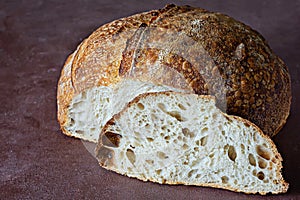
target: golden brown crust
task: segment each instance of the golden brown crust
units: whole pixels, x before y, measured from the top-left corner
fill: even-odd
[[[79,92],[85,89],[100,85],[106,86],[115,83],[119,81],[119,77],[118,73],[123,51],[125,47],[127,39],[129,39],[135,31],[143,23],[149,23],[155,16],[156,11],[150,11],[114,21],[100,27],[94,32],[84,41],[75,58],[72,65],[72,79],[73,85],[76,91]]]
[[[61,74],[60,78],[58,82],[57,95],[57,115],[58,121],[62,130],[66,135],[71,136],[72,134],[64,127],[67,125],[68,121],[68,107],[73,97],[74,93],[74,91],[71,80],[71,66],[75,55],[77,51],[75,51],[75,52],[68,56],[68,57],[61,72]]]
[[[72,65],[63,69],[70,69],[71,73],[62,72],[61,81],[68,84],[59,84],[58,89],[59,108],[58,117],[61,124],[65,124],[67,120],[66,111],[72,96],[94,86],[107,86],[120,81],[119,70],[122,76],[126,77],[126,73],[134,71],[133,78],[141,78],[147,81],[170,85],[193,91],[198,94],[209,94],[217,96],[217,104],[227,113],[240,116],[249,120],[259,126],[265,134],[272,136],[278,133],[287,120],[291,103],[291,83],[287,67],[272,51],[262,36],[248,26],[220,13],[214,13],[198,8],[182,6],[169,5],[162,9],[150,11],[114,21],[100,27],[94,32],[82,43],[77,52],[73,54],[73,61],[66,61]]]
[[[127,53],[127,47],[123,53],[123,59],[121,63],[120,71],[124,74],[129,71],[135,77],[140,75],[144,77],[157,75],[152,72],[150,67],[155,66],[155,70],[167,67],[175,69],[178,73],[182,74],[184,78],[197,94],[208,94],[215,95],[219,104],[226,105],[226,112],[230,114],[238,115],[251,121],[258,125],[265,133],[271,136],[276,135],[285,123],[288,116],[291,102],[291,90],[289,74],[285,65],[272,51],[262,36],[251,28],[225,15],[217,13],[213,13],[200,9],[194,8],[186,12],[178,13],[159,18],[143,29],[138,38],[133,37],[134,41],[139,41],[134,47],[128,45],[130,51],[136,51]],[[164,80],[158,82],[162,84],[175,82],[171,75],[164,74]],[[161,49],[152,48],[160,45]],[[187,67],[191,72],[185,70]],[[159,56],[164,53],[163,57]],[[156,78],[153,82],[157,82]],[[122,66],[123,62],[125,67]]]
[[[127,39],[132,36],[129,34],[139,27],[141,23],[147,23],[156,16],[157,11],[146,12],[138,14],[111,22],[100,27],[79,45],[76,51],[68,57],[61,72],[61,75],[58,83],[57,96],[57,104],[58,108],[57,115],[63,133],[69,136],[73,135],[66,128],[70,120],[68,117],[68,108],[73,97],[83,91],[94,86],[105,86],[113,84],[120,80],[118,73],[119,67],[121,60],[122,52],[125,47]]]
[[[117,162],[114,157],[114,151],[111,145],[105,145],[105,139],[107,141],[106,134],[110,129],[109,127],[115,124],[126,111],[130,107],[138,103],[140,99],[144,98],[148,96],[154,96],[165,95],[176,94],[176,92],[155,92],[153,93],[141,94],[133,100],[120,112],[114,115],[106,124],[103,128],[100,134],[99,139],[97,146],[95,150],[97,159],[98,159],[100,165],[106,169],[114,171],[120,174],[128,176],[128,174],[125,174],[117,169],[116,162]],[[272,153],[276,159],[274,163],[277,169],[275,177],[281,177],[282,162],[283,160],[280,154],[277,150],[276,146],[269,136],[265,135],[259,127],[253,123],[247,120],[237,116],[231,115],[221,112],[228,120],[235,120],[239,121],[243,123],[247,126],[252,126],[260,136],[267,140],[267,143],[270,144]],[[227,186],[217,184],[213,183],[201,184],[197,183],[177,182],[166,180],[163,184],[168,184],[175,185],[179,184],[188,185],[192,185],[210,187],[225,189],[237,192],[243,192],[242,190],[238,190],[234,188]],[[274,194],[283,193],[287,192],[289,185],[282,177],[278,183],[283,185],[282,191],[278,191],[273,193]],[[159,183],[159,181],[155,179],[147,179],[143,177],[137,176],[133,177],[143,181],[150,181]],[[196,98],[213,99],[215,102],[215,97],[207,95],[200,95]],[[117,134],[118,136],[118,143],[122,138],[122,136]],[[253,194],[257,193],[256,191],[252,191],[248,194]],[[111,152],[108,154],[103,154],[103,152]],[[266,195],[268,193],[259,193],[262,195]],[[181,94],[182,95],[190,95],[188,94]]]

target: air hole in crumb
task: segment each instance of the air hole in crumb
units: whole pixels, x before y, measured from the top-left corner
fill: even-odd
[[[145,126],[146,129],[150,129],[151,128],[150,124],[147,123]]]
[[[175,173],[171,172],[170,173],[170,177],[173,178],[174,178],[173,175]]]
[[[268,153],[268,149],[267,151],[263,146],[259,145],[256,146],[256,151],[258,154],[258,155],[267,160],[270,160],[271,156],[269,152]]]
[[[273,175],[271,173],[269,176],[270,181],[271,180],[273,179]]]
[[[190,167],[192,168],[197,165],[198,165],[199,162],[197,160],[193,160]]]
[[[144,110],[145,107],[144,106],[142,103],[138,103],[137,106],[140,110]]]
[[[172,112],[167,112],[167,114],[168,114],[172,117],[176,118],[178,120],[176,121],[182,122],[187,120],[177,111],[170,111]]]
[[[207,126],[206,128],[205,126],[203,129],[202,127],[201,134],[205,134],[208,130]]]
[[[82,134],[83,136],[84,132],[85,131],[79,130],[74,131],[78,134]]]
[[[146,137],[148,138],[146,138],[148,142],[153,142],[155,140],[152,138]]]
[[[71,127],[75,122],[73,118],[71,118],[70,125]]]
[[[240,146],[241,146],[241,151],[243,155],[245,152],[245,147],[242,143]]]
[[[133,164],[135,163],[135,158],[136,160],[135,154],[131,149],[127,149],[126,151],[126,155],[129,161]]]
[[[192,169],[194,170],[191,170],[188,174],[188,178],[192,177],[193,174],[195,174],[196,170]]]
[[[200,139],[200,144],[201,146],[205,146],[207,144],[208,136],[205,136]]]
[[[268,183],[269,181],[270,180],[266,179],[265,178],[264,183]]]
[[[165,136],[164,139],[166,140],[170,140],[170,136]]]
[[[234,162],[237,156],[234,146],[232,146],[230,145],[228,149],[228,156],[230,159],[231,160]]]
[[[261,144],[266,148],[268,148],[268,145],[265,143]]]
[[[179,103],[178,106],[181,110],[186,110],[186,107],[183,105]]]
[[[223,184],[227,184],[229,179],[227,176],[222,176],[221,179]]]
[[[165,105],[166,104],[160,103],[157,104],[158,108],[159,108],[164,112],[172,117],[176,118],[178,121],[183,122],[181,121],[186,121],[186,119],[182,117],[180,113],[177,111],[167,111]]]
[[[192,132],[187,128],[183,128],[182,131],[183,135],[186,137],[190,137],[191,138],[195,137],[195,134]]]
[[[152,165],[153,163],[154,165],[154,161],[152,160],[145,160],[146,162],[147,163]]]
[[[195,178],[197,179],[201,177],[200,173],[199,175],[198,173]]]
[[[109,131],[108,131],[103,134],[105,135],[102,135],[100,140],[101,140],[103,145],[111,147],[119,147],[120,141],[122,137],[122,135]]]
[[[223,130],[221,131],[222,135],[225,135],[225,131]]]
[[[162,170],[160,168],[159,170],[155,170],[156,174],[159,175],[161,174]]]
[[[198,147],[194,147],[194,151],[199,151],[199,148]]]
[[[186,144],[185,144],[181,147],[183,147],[183,151],[184,150],[188,149],[188,145]]]
[[[267,162],[264,160],[259,158],[258,163],[258,164],[261,169],[265,169],[267,166]]]
[[[158,108],[159,108],[163,111],[165,112],[165,104],[161,103],[159,103],[157,104]]]
[[[259,180],[263,180],[265,177],[264,173],[260,171],[260,172],[257,173],[257,176]]]
[[[151,117],[152,121],[157,121],[159,119],[156,114],[152,113],[151,112]]]
[[[273,163],[271,162],[269,162],[269,169],[272,170],[273,168]]]
[[[167,131],[167,127],[168,126],[164,125],[160,128],[165,131],[166,129]]]
[[[254,154],[249,154],[248,158],[249,160],[250,165],[255,166],[256,166],[256,161],[254,156],[252,155]]]
[[[163,159],[167,159],[168,157],[164,152],[158,151],[157,154],[158,158]]]

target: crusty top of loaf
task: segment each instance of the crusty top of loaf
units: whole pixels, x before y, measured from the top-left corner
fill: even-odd
[[[288,115],[291,101],[290,80],[287,67],[272,51],[263,37],[257,32],[251,29],[250,27],[227,16],[219,13],[214,13],[195,8],[182,13],[156,20],[144,29],[143,34],[139,36],[141,44],[136,44],[135,48],[130,48],[130,51],[138,50],[138,53],[123,52],[123,57],[120,70],[123,74],[134,69],[137,77],[139,72],[143,78],[151,73],[151,66],[167,66],[174,69],[184,76],[184,78],[193,89],[195,93],[202,94],[211,94],[216,96],[220,107],[226,112],[246,118],[253,122],[262,128],[264,132],[270,135],[276,134],[284,123]],[[173,77],[166,73],[162,76],[163,80],[159,83],[174,83]],[[159,45],[165,48],[154,48]],[[149,77],[150,80],[156,77]]]
[[[79,48],[72,63],[71,74],[72,85],[77,93],[94,86],[106,86],[117,82],[124,77],[136,78],[161,84],[165,84],[191,90],[196,93],[216,95],[219,106],[228,113],[240,116],[253,122],[257,125],[267,134],[271,136],[276,135],[288,118],[291,101],[291,92],[290,79],[287,68],[281,59],[274,54],[263,37],[248,26],[226,15],[207,11],[203,9],[184,6],[167,5],[165,8],[139,14],[113,21],[100,27],[85,40]]]

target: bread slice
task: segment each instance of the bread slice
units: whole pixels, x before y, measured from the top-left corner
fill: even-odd
[[[82,92],[77,95],[75,95],[71,101],[70,106],[68,111],[70,120],[66,127],[65,127],[68,132],[72,133],[72,136],[96,143],[102,128],[111,117],[121,111],[125,105],[136,97],[140,94],[151,92],[168,91],[182,91],[178,89],[165,86],[156,85],[146,82],[137,81],[137,80],[124,79],[124,80],[119,82],[119,83],[104,87],[104,86],[95,87],[89,90]]]
[[[287,191],[288,187],[281,174],[282,158],[271,139],[263,134],[257,126],[242,118],[225,114],[216,107],[214,98],[210,96],[202,96],[172,92],[160,92],[154,93],[142,94],[129,103],[127,107],[108,121],[102,130],[96,150],[96,156],[101,166],[115,172],[145,181],[150,181],[167,184],[180,184],[212,187],[247,193],[258,193],[263,195],[269,193],[283,193]]]

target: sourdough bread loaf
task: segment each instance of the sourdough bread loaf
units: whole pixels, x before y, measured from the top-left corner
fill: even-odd
[[[170,92],[153,93],[143,94],[137,97],[125,108],[108,121],[102,130],[96,150],[96,156],[101,166],[109,170],[145,181],[150,181],[167,184],[179,184],[216,187],[240,192],[265,194],[270,193],[285,193],[289,187],[281,175],[282,159],[271,139],[263,133],[257,126],[246,120],[236,116],[231,116],[222,112],[216,107],[214,98],[208,96]]]
[[[67,60],[63,68],[58,85],[57,99],[58,109],[58,120],[62,130],[65,134],[92,141],[97,141],[101,128],[109,118],[120,110],[113,107],[111,103],[115,101],[120,102],[124,105],[135,96],[141,93],[149,92],[149,88],[161,87],[154,91],[171,90],[181,90],[191,93],[212,95],[216,97],[217,104],[224,112],[242,117],[249,120],[258,126],[269,136],[275,135],[285,123],[288,116],[291,102],[291,92],[290,79],[287,67],[279,57],[274,54],[263,37],[248,26],[226,15],[188,6],[168,5],[161,9],[142,13],[116,20],[100,27],[79,45],[77,49]],[[117,91],[125,91],[121,87],[128,81],[143,85],[147,84],[152,85],[147,88],[138,92],[128,88],[130,99],[123,98]],[[101,98],[114,91],[114,95],[108,95],[106,100],[94,98],[95,94]],[[83,109],[79,102],[87,102],[89,109]],[[120,96],[121,100],[113,99]],[[93,107],[101,107],[104,109],[97,109]]]

